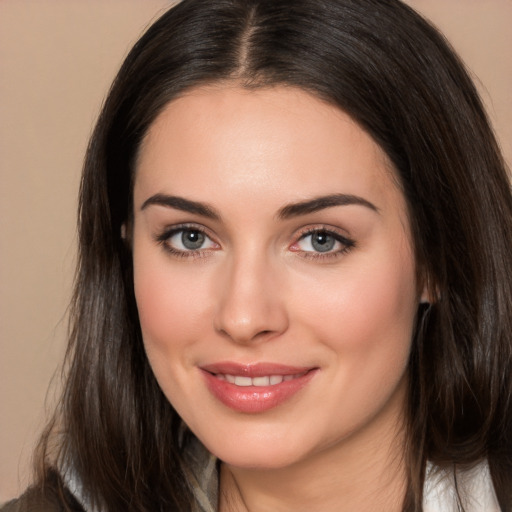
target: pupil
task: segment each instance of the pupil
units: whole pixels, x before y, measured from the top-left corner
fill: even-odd
[[[315,250],[319,252],[325,252],[329,251],[333,249],[335,243],[335,239],[330,235],[324,232],[318,232],[313,234],[312,239],[312,245]]]
[[[182,235],[182,242],[184,247],[191,250],[197,249],[201,247],[204,243],[205,235],[199,231],[195,230],[191,230],[187,231],[184,231]]]

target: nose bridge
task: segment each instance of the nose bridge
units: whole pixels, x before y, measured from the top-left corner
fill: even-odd
[[[272,337],[286,330],[288,323],[286,308],[279,287],[279,269],[269,256],[253,247],[240,252],[233,253],[227,259],[224,271],[219,284],[219,299],[214,321],[216,330],[238,343],[247,343]]]

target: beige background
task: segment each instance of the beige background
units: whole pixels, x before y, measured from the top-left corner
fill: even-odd
[[[29,481],[28,467],[35,438],[44,423],[45,409],[50,409],[59,384],[58,373],[52,391],[47,395],[48,386],[62,357],[66,335],[66,309],[70,293],[75,253],[75,207],[81,164],[87,141],[105,93],[123,57],[147,25],[170,4],[170,0],[0,0],[0,503],[17,494]],[[475,75],[509,164],[512,156],[512,0],[408,0],[410,4],[430,17],[445,33]]]

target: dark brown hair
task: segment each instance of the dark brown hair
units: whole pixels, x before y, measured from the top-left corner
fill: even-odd
[[[487,458],[501,510],[512,510],[512,347],[512,198],[505,166],[477,92],[465,69],[442,36],[413,10],[396,0],[184,0],[153,24],[128,55],[110,91],[88,149],[81,186],[79,214],[79,262],[74,295],[66,382],[62,402],[40,445],[44,470],[73,466],[88,502],[104,511],[135,510],[141,511],[190,510],[191,495],[184,483],[180,419],[159,389],[144,353],[133,290],[130,250],[121,238],[121,227],[131,218],[131,189],[137,150],[148,128],[168,102],[193,86],[230,80],[250,89],[281,84],[302,88],[347,112],[372,136],[393,162],[408,205],[419,277],[428,282],[434,303],[421,307],[410,359],[406,459],[408,482],[403,511],[420,511],[427,459],[442,467],[465,467]]]

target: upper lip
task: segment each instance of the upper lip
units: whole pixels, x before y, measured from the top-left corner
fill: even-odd
[[[237,376],[258,377],[274,375],[296,375],[316,368],[312,366],[293,366],[275,363],[263,362],[248,364],[244,364],[226,361],[201,366],[201,369],[210,373],[215,374],[232,375]]]

